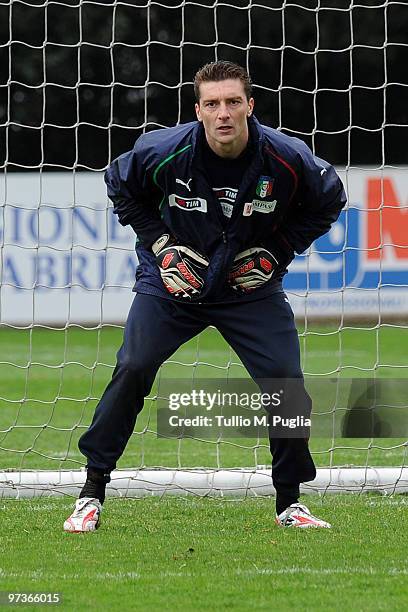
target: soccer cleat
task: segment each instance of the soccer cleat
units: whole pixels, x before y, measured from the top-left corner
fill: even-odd
[[[96,530],[100,524],[100,517],[102,509],[102,506],[99,500],[95,498],[84,497],[76,500],[74,512],[71,515],[64,523],[64,531],[72,533],[90,532]]]
[[[294,503],[276,517],[276,521],[277,525],[284,527],[313,528],[331,528],[331,525],[327,522],[312,515],[307,507],[298,503]]]

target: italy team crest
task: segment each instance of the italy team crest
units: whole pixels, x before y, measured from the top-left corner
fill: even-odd
[[[256,190],[256,194],[261,198],[265,198],[271,195],[273,189],[273,185],[274,181],[271,177],[265,176],[261,176],[258,182]]]

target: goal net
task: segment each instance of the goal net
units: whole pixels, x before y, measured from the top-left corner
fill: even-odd
[[[76,494],[85,478],[85,461],[76,443],[91,421],[97,401],[110,378],[131,299],[136,263],[133,231],[118,225],[106,196],[102,172],[116,156],[131,148],[141,132],[193,120],[193,76],[200,66],[215,59],[233,60],[247,67],[254,83],[257,119],[305,141],[314,152],[336,165],[348,195],[348,206],[330,232],[292,263],[284,285],[297,319],[305,377],[323,403],[319,410],[326,427],[312,431],[311,447],[318,469],[318,479],[304,486],[304,492],[408,490],[406,400],[408,325],[408,234],[406,146],[407,40],[408,7],[405,2],[372,0],[258,0],[217,1],[83,0],[0,0],[0,14],[0,278],[0,496]],[[179,494],[248,496],[273,493],[267,437],[157,436],[157,406],[168,381],[181,380],[192,388],[204,381],[242,380],[248,376],[241,363],[215,329],[211,328],[184,346],[163,365],[110,486],[111,495]],[[383,389],[371,436],[360,429],[361,393],[349,404],[355,379],[367,388]]]

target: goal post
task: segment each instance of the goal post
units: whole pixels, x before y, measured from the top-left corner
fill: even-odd
[[[162,0],[67,0],[63,3],[38,0],[12,0],[0,3],[0,379],[0,497],[78,494],[85,477],[85,459],[77,448],[78,439],[90,423],[95,406],[110,377],[130,304],[136,266],[133,230],[119,226],[106,195],[103,172],[113,159],[131,147],[142,132],[193,120],[193,79],[195,71],[208,60],[229,59],[247,67],[254,83],[255,113],[261,122],[304,140],[316,154],[335,164],[348,193],[348,206],[330,232],[292,262],[284,285],[297,319],[304,374],[311,384],[334,380],[389,381],[375,436],[357,435],[353,419],[338,429],[344,415],[344,400],[333,393],[325,411],[334,423],[320,436],[311,436],[311,449],[319,471],[316,480],[303,486],[303,493],[367,492],[407,492],[408,484],[406,402],[397,395],[407,376],[408,239],[407,170],[403,135],[406,130],[406,27],[408,8],[403,2],[374,0],[320,0],[289,2],[280,0],[194,1]],[[273,494],[267,437],[244,438],[158,437],[157,410],[163,381],[182,378],[193,386],[206,378],[223,381],[248,377],[239,359],[212,327],[177,351],[161,368],[126,450],[108,488],[108,494],[119,497],[172,494],[248,497]],[[396,410],[402,416],[397,429],[391,425]]]

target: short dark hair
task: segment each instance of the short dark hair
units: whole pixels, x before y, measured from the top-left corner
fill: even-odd
[[[252,93],[252,83],[248,73],[242,66],[229,61],[216,61],[214,62],[208,63],[199,69],[195,75],[194,82],[194,91],[197,102],[199,102],[200,96],[199,87],[202,82],[219,81],[229,79],[239,79],[243,84],[247,100],[251,99]]]

